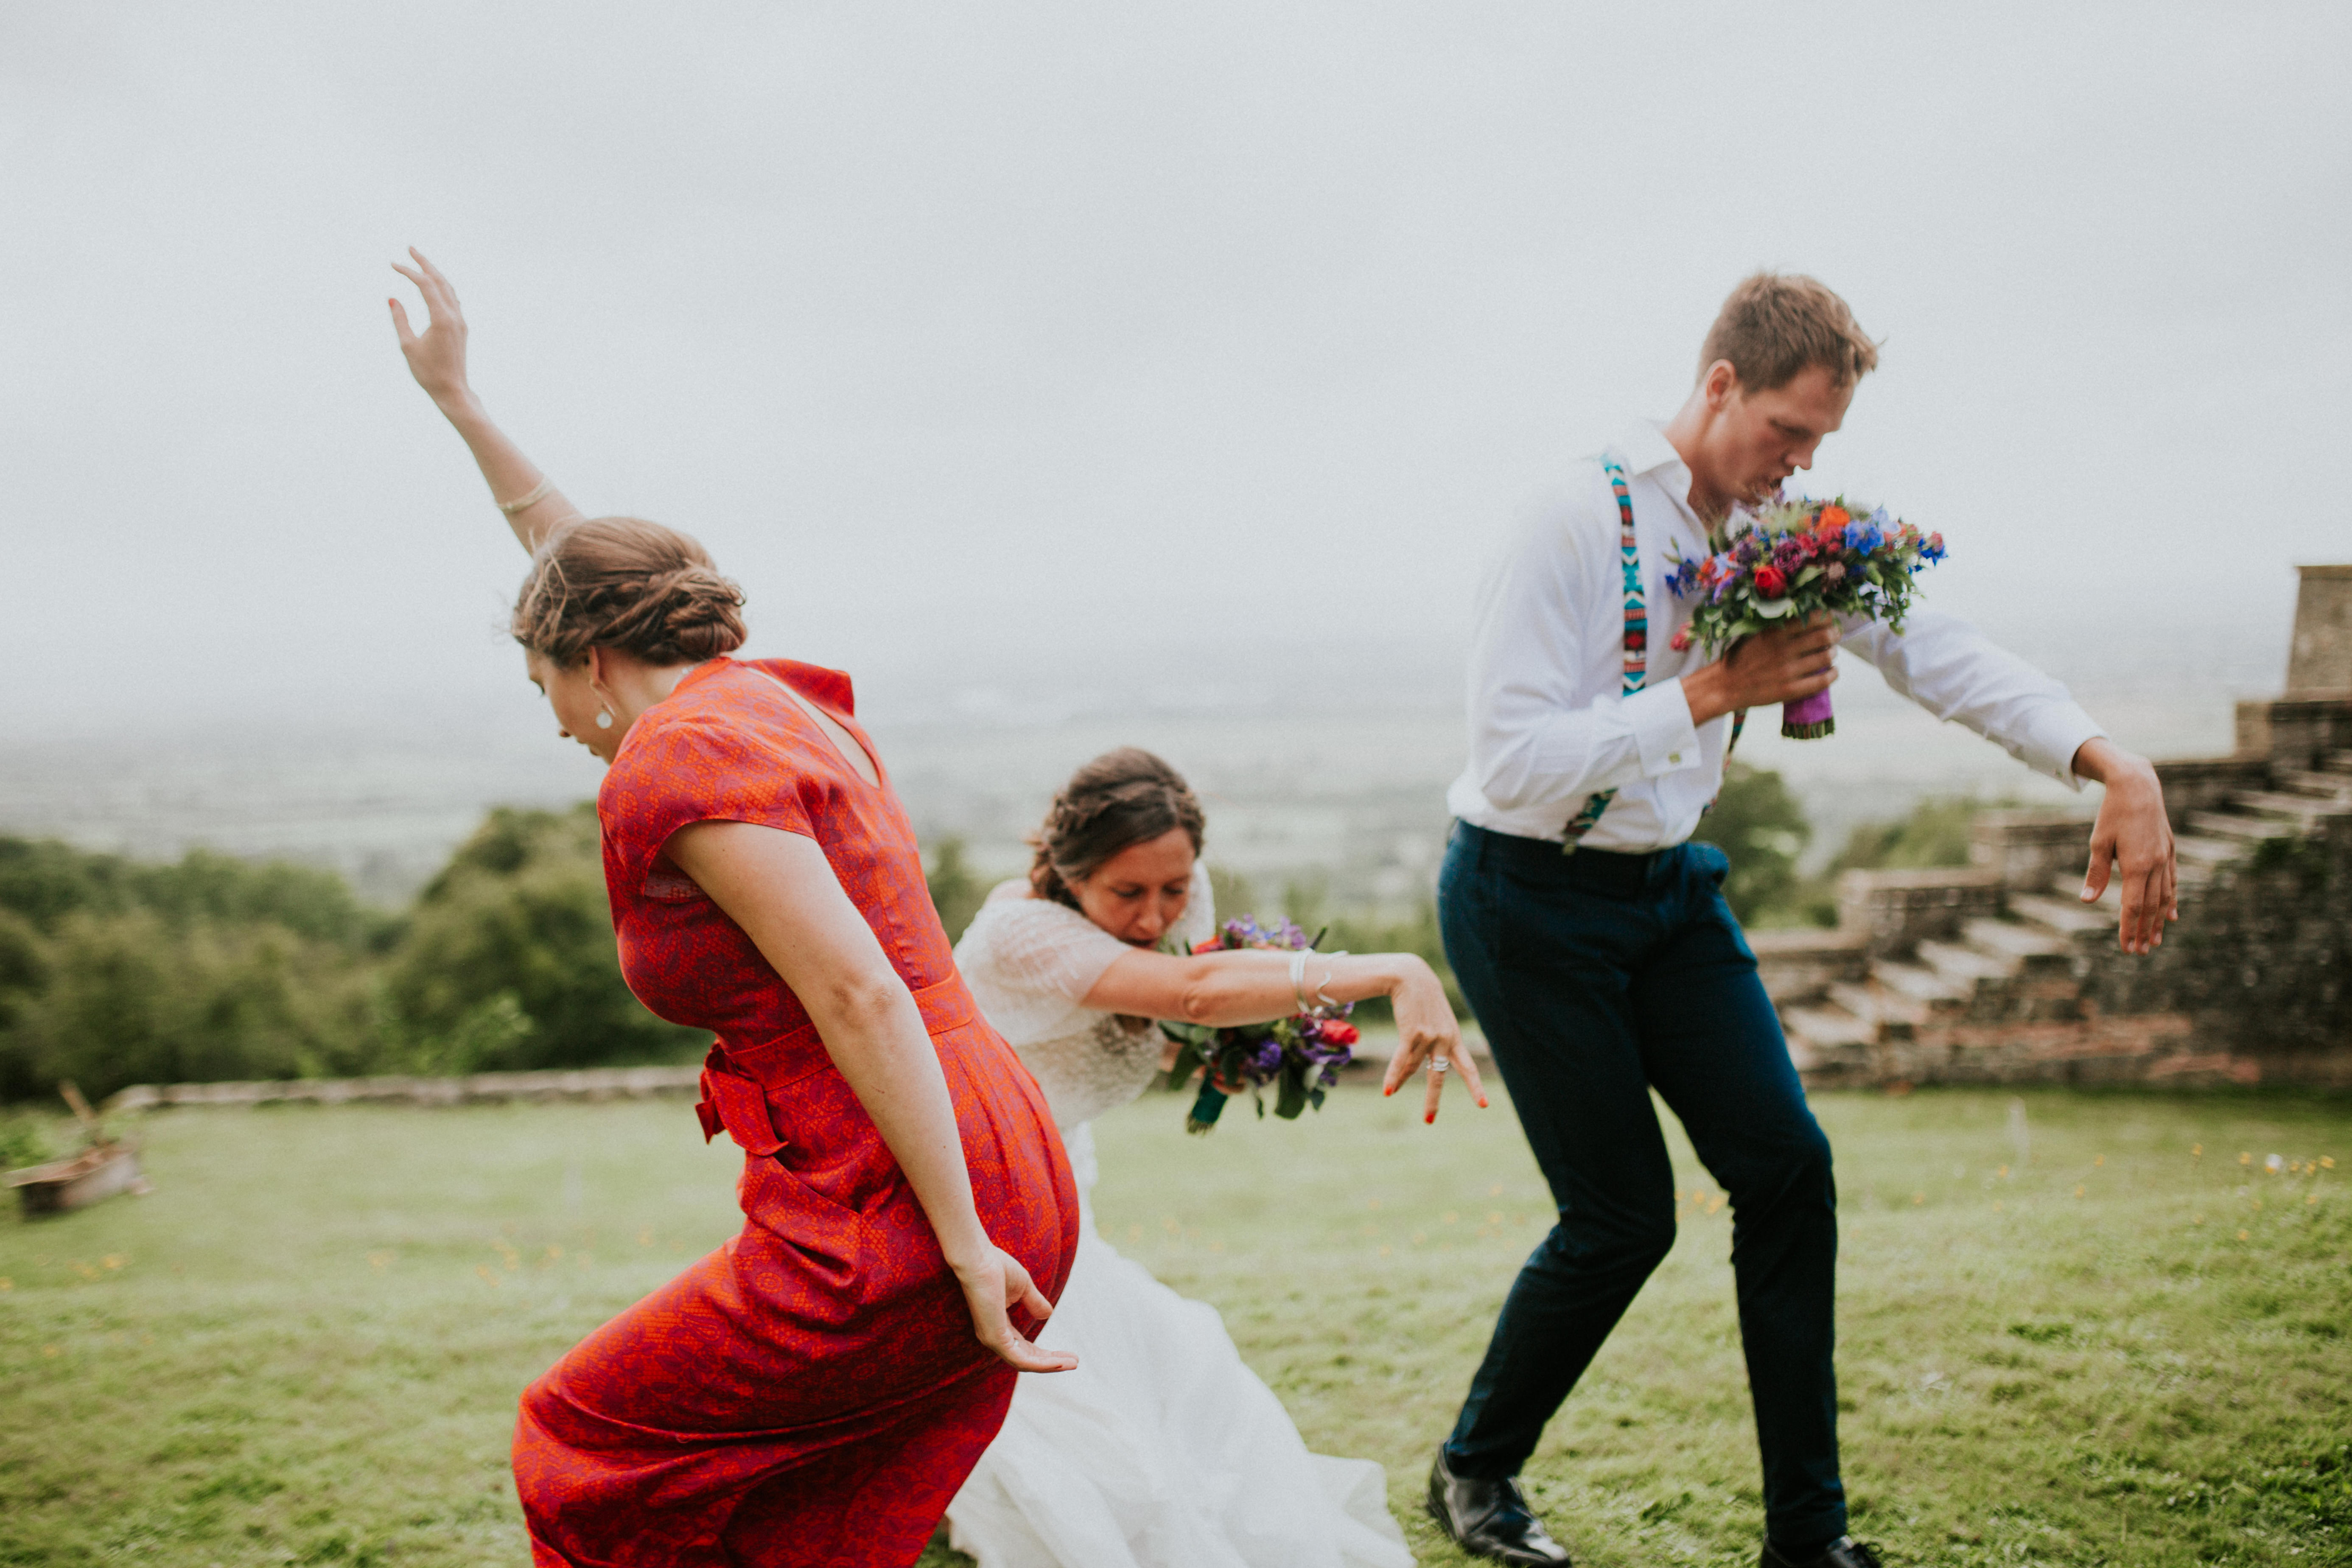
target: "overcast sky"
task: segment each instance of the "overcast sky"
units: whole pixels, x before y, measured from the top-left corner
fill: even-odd
[[[494,414],[584,507],[653,515],[698,534],[751,593],[755,649],[848,665],[908,709],[971,689],[1044,689],[1118,672],[1278,685],[1308,646],[1378,675],[1454,659],[1480,559],[1521,501],[1632,415],[1672,412],[1719,298],[1756,265],[1812,271],[1843,292],[1885,350],[1814,482],[1885,500],[1952,541],[1930,594],[2054,663],[2238,661],[2273,678],[2297,560],[2352,559],[2342,468],[2351,401],[2352,10],[2340,5],[1895,7],[1500,5],[168,5],[0,2],[0,584],[1,720],[39,727],[310,711],[418,713],[519,691],[520,658],[495,630],[523,565],[457,442],[407,377],[385,318],[389,260],[415,242],[453,276],[472,320],[476,381]]]

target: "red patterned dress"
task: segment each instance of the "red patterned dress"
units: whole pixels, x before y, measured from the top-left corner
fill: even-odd
[[[747,1221],[738,1237],[577,1345],[523,1394],[512,1459],[538,1568],[911,1563],[1004,1416],[1018,1373],[976,1342],[963,1299],[912,1189],[793,995],[740,929],[661,855],[674,831],[704,819],[756,823],[814,837],[917,999],[951,1091],[980,1217],[994,1242],[1021,1260],[1050,1299],[1062,1291],[1078,1243],[1079,1209],[1068,1166],[1041,1090],[971,1002],[929,899],[913,834],[891,789],[866,784],[820,727],[773,682],[783,680],[874,750],[854,721],[848,677],[802,664],[715,659],[697,668],[632,728],[598,795],[606,875],[625,979],[653,1012],[718,1035],[703,1078],[705,1136],[723,1129],[747,1151],[738,1194]]]

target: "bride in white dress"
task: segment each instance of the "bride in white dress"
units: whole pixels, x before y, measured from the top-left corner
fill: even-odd
[[[1440,983],[1414,954],[1312,955],[1301,971],[1286,953],[1243,950],[1185,957],[1151,950],[1172,933],[1186,950],[1215,931],[1207,875],[1199,859],[1202,813],[1179,774],[1150,753],[1126,748],[1087,763],[1058,797],[1041,833],[1032,876],[996,887],[956,948],[956,960],[983,1014],[1021,1055],[1045,1090],[1066,1142],[1083,1205],[1080,1248],[1045,1342],[1078,1355],[1075,1372],[1020,1381],[1005,1424],[948,1510],[950,1542],[986,1568],[1409,1568],[1413,1560],[1387,1509],[1384,1475],[1377,1462],[1311,1455],[1278,1400],[1240,1358],[1213,1306],[1180,1297],[1097,1235],[1089,1198],[1097,1173],[1091,1120],[1142,1093],[1174,1049],[1151,1022],[1163,1017],[1221,1027],[1289,1016],[1307,1003],[1391,998],[1401,1037],[1386,1087],[1425,1070],[1427,1114],[1433,1120],[1444,1076],[1457,1068],[1475,1100],[1486,1102]]]

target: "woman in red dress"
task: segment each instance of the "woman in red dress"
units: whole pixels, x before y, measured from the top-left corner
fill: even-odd
[[[854,710],[846,675],[786,661],[738,661],[740,596],[691,539],[636,519],[583,520],[483,415],[464,376],[464,324],[446,280],[418,255],[409,276],[432,311],[421,335],[394,300],[394,325],[414,374],[466,438],[533,561],[513,627],[562,728],[610,764],[598,801],[607,883],[625,979],[655,1013],[717,1034],[698,1108],[707,1137],[723,1130],[745,1149],[740,1235],[576,1346],[524,1394],[514,1445],[515,1478],[540,1568],[911,1563],[1004,1415],[1017,1374],[1075,1365],[1028,1339],[1066,1282],[1078,1237],[1077,1197],[1052,1119],[1035,1082],[972,1006],[929,899],[913,834]]]

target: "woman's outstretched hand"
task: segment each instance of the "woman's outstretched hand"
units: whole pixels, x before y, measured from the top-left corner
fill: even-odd
[[[1459,1073],[1475,1103],[1483,1110],[1488,1103],[1475,1064],[1462,1039],[1459,1026],[1439,980],[1425,963],[1415,960],[1415,969],[1391,995],[1400,1039],[1384,1078],[1383,1095],[1393,1095],[1414,1071],[1428,1068],[1423,1121],[1433,1124],[1438,1112],[1444,1079],[1451,1071]]]
[[[471,397],[466,362],[467,327],[455,292],[446,277],[413,247],[408,250],[415,267],[393,262],[394,269],[411,280],[422,294],[428,314],[427,327],[421,334],[413,330],[403,302],[395,297],[388,301],[401,349],[416,381],[445,412]]]
[[[1021,1261],[993,1245],[975,1264],[954,1268],[980,1342],[1017,1370],[1038,1373],[1074,1370],[1079,1363],[1070,1352],[1044,1349],[1022,1334],[1010,1321],[1009,1310],[1017,1304],[1042,1320],[1050,1317],[1054,1310]]]

